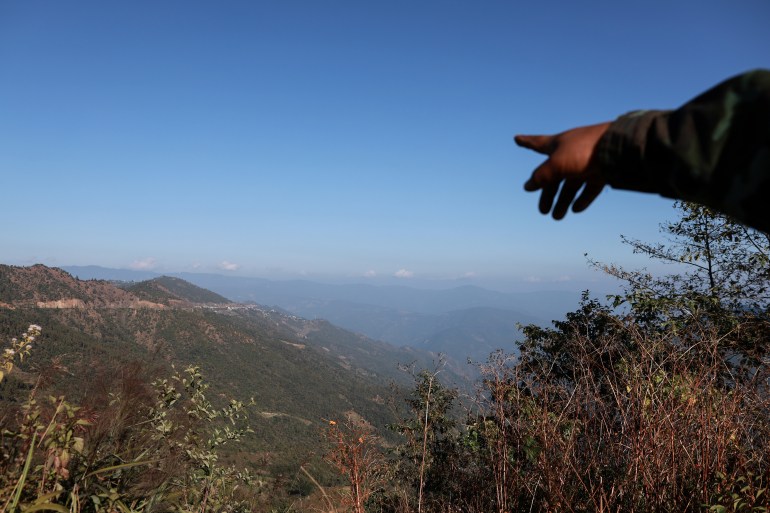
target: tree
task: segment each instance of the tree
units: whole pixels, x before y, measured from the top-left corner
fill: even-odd
[[[349,414],[346,421],[341,425],[336,421],[330,419],[325,435],[326,441],[331,447],[323,458],[334,466],[340,474],[344,476],[349,486],[349,495],[343,502],[351,507],[354,513],[364,513],[366,504],[370,496],[381,488],[385,481],[385,461],[380,448],[381,440],[374,432],[373,427],[362,419],[358,419]]]
[[[591,368],[600,372],[608,361],[615,357],[618,350],[632,343],[617,327],[619,321],[612,313],[610,308],[602,304],[596,299],[591,299],[586,290],[582,295],[578,311],[566,313],[566,320],[552,322],[554,328],[545,328],[535,325],[529,325],[522,328],[525,338],[519,348],[521,370],[529,375],[549,374],[551,380],[569,385],[574,379],[577,362],[574,358],[577,346],[587,343],[597,346],[591,351],[592,363]],[[611,333],[616,343],[611,347],[602,346],[604,338]]]
[[[635,252],[666,263],[683,265],[687,271],[667,276],[661,283],[669,286],[669,293],[674,292],[678,295],[699,295],[710,299],[731,310],[767,311],[770,298],[770,235],[747,227],[720,213],[698,204],[676,202],[674,206],[679,214],[679,219],[662,224],[661,231],[668,237],[666,242],[648,243],[626,237],[622,240],[631,246]]]
[[[415,376],[415,387],[406,401],[410,415],[392,428],[407,439],[398,449],[401,462],[400,476],[416,494],[416,512],[426,511],[426,503],[439,500],[444,495],[451,494],[450,488],[457,483],[456,423],[452,412],[458,395],[457,390],[445,387],[438,378],[442,364],[433,372],[423,370]]]
[[[676,272],[658,278],[645,271],[630,271],[611,265],[594,264],[625,282],[624,293],[614,297],[614,306],[627,305],[636,322],[648,330],[679,333],[681,344],[691,343],[705,325],[715,330],[716,336],[724,339],[720,349],[723,358],[733,367],[755,367],[766,352],[770,333],[770,235],[744,226],[726,216],[701,205],[677,202],[678,219],[660,226],[666,240],[653,244],[626,237],[622,239],[637,253],[646,255],[655,260],[676,266]],[[699,330],[690,329],[694,325],[700,326]]]

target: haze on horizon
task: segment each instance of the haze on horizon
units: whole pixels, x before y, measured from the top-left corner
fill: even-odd
[[[89,1],[0,4],[0,165],[4,179],[0,262],[9,264],[88,265],[170,272],[211,272],[278,279],[301,278],[412,284],[449,283],[573,289],[608,280],[586,266],[585,252],[595,259],[635,267],[649,264],[620,243],[619,234],[647,240],[658,239],[658,224],[672,216],[668,199],[607,190],[587,212],[557,223],[536,213],[537,196],[525,193],[521,185],[541,158],[514,146],[511,136],[521,132],[553,132],[611,118],[634,108],[673,108],[718,82],[747,69],[770,66],[770,4],[761,0],[622,3],[608,2],[473,3],[460,1],[316,2],[298,0],[283,2],[142,1],[118,4]]]

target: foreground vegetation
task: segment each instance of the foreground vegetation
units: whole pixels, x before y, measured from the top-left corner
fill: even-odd
[[[549,329],[526,326],[518,355],[494,354],[481,368],[483,373],[473,405],[458,419],[450,413],[460,405],[457,392],[443,387],[435,372],[422,372],[408,403],[413,413],[397,427],[406,440],[394,454],[384,454],[389,482],[369,495],[366,511],[421,512],[601,511],[606,512],[710,511],[719,512],[767,511],[770,506],[770,326],[768,321],[770,288],[770,240],[706,209],[680,203],[678,220],[662,227],[669,242],[657,245],[626,239],[636,252],[679,265],[682,272],[664,278],[604,265],[604,270],[625,281],[625,291],[606,304],[584,295],[580,308]],[[379,481],[363,473],[350,486]]]
[[[2,459],[0,463],[0,511],[182,511],[251,511],[257,504],[258,481],[247,472],[220,463],[220,447],[238,441],[249,430],[244,403],[232,399],[224,408],[214,408],[204,395],[208,387],[197,367],[189,367],[182,372],[175,372],[170,379],[157,380],[148,385],[133,367],[99,398],[99,407],[89,409],[73,405],[63,396],[46,396],[38,393],[39,381],[22,405],[14,411],[4,410],[2,418]],[[29,354],[41,328],[33,324],[22,337],[5,350],[0,364],[6,372],[12,370],[15,357],[21,359]]]
[[[664,227],[670,241],[658,246],[627,239],[635,251],[685,267],[683,272],[660,278],[605,265],[604,270],[624,280],[625,292],[604,303],[585,294],[579,308],[548,328],[527,325],[517,355],[495,353],[482,365],[476,394],[467,398],[441,381],[442,368],[416,373],[414,386],[390,431],[399,434],[397,443],[383,441],[387,434],[351,411],[317,422],[328,472],[337,472],[337,479],[319,475],[319,468],[300,467],[304,481],[293,498],[259,472],[242,471],[243,451],[226,448],[248,434],[248,403],[225,399],[217,408],[205,397],[207,387],[199,370],[193,366],[164,378],[138,367],[125,369],[84,407],[75,406],[60,396],[46,397],[42,381],[33,382],[19,405],[0,414],[2,453],[0,464],[0,511],[227,511],[482,512],[646,512],[673,511],[754,512],[770,509],[770,321],[770,239],[698,206],[679,205],[680,219]],[[40,327],[34,326],[7,347],[0,360],[0,382],[16,369],[13,365],[34,350]],[[300,501],[299,493],[315,498]]]

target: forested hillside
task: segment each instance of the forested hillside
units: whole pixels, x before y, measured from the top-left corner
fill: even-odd
[[[1,266],[0,329],[3,340],[9,340],[33,324],[43,327],[29,356],[0,382],[0,400],[4,401],[7,421],[14,404],[22,406],[31,390],[62,396],[94,413],[133,379],[145,386],[188,366],[196,366],[210,386],[207,395],[215,408],[227,404],[226,397],[244,401],[252,432],[245,433],[239,447],[228,448],[223,454],[273,483],[280,483],[279,496],[307,481],[299,466],[305,464],[322,480],[331,478],[328,469],[319,463],[323,451],[318,451],[319,431],[325,419],[353,415],[382,430],[396,419],[388,402],[395,384],[411,383],[411,375],[398,368],[419,361],[421,366],[431,365],[431,356],[369,340],[320,321],[310,321],[254,305],[236,305],[217,295],[173,277],[117,286],[108,282],[77,280],[60,270],[38,265],[31,267]]]
[[[207,303],[216,304],[230,303],[231,301],[219,295],[178,278],[163,276],[137,283],[117,284],[122,288],[143,299],[154,300],[168,305],[184,303],[201,304]]]

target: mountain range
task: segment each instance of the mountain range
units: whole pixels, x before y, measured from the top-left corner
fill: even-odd
[[[261,278],[228,276],[213,274],[177,273],[171,275],[219,294],[233,301],[268,305],[307,319],[323,319],[348,330],[398,346],[407,346],[446,355],[455,362],[482,361],[495,349],[515,352],[515,343],[520,337],[519,324],[547,325],[550,319],[560,318],[578,304],[579,292],[553,291],[518,293],[504,293],[473,286],[464,286],[445,289],[419,289],[403,286],[377,286],[365,284],[328,284],[304,280],[274,281]],[[120,270],[95,266],[65,267],[68,272],[83,279],[101,279],[127,281],[139,281],[160,276],[149,271]]]
[[[129,373],[156,376],[169,375],[172,366],[198,365],[211,384],[210,395],[214,401],[232,397],[243,399],[254,397],[252,427],[256,433],[247,445],[257,468],[294,468],[311,457],[318,457],[318,437],[325,420],[355,415],[365,419],[387,436],[386,425],[394,421],[394,408],[388,401],[395,389],[411,386],[414,377],[401,369],[411,365],[417,369],[434,367],[433,354],[376,341],[340,328],[320,319],[309,320],[272,308],[234,302],[176,277],[158,277],[148,281],[114,283],[101,280],[83,280],[59,269],[39,265],[24,267],[0,265],[0,343],[24,332],[31,323],[43,326],[43,332],[33,346],[32,354],[0,384],[0,400],[12,403],[35,383],[54,383],[52,394],[65,394],[74,401],[87,403],[99,389]],[[448,367],[443,376],[460,380]]]

